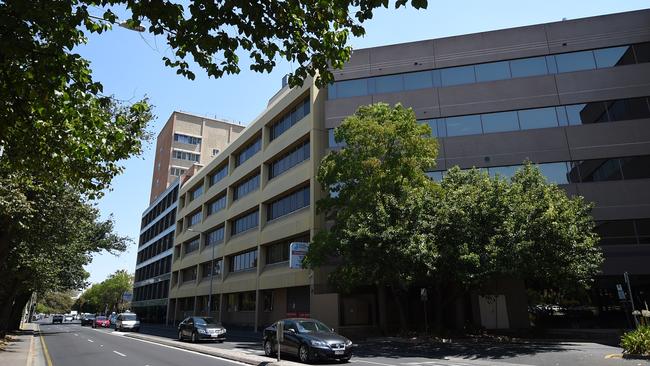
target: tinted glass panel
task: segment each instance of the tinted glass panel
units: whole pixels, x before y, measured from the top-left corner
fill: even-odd
[[[453,85],[466,84],[475,82],[474,66],[463,66],[461,67],[456,67],[444,69],[440,70],[442,83],[442,86],[449,86]]]
[[[476,65],[475,69],[476,73],[476,82],[482,82],[496,80],[502,80],[510,78],[510,72],[509,65],[508,61],[501,61],[503,62],[498,62],[483,64]]]
[[[594,103],[570,105],[565,107],[569,124],[572,125],[588,124],[593,123],[606,122],[608,119],[606,111],[605,104],[601,102],[594,102]]]
[[[519,125],[518,120],[517,113],[513,111],[513,112],[490,113],[482,115],[481,117],[483,125],[483,132],[486,133],[508,131],[514,131],[519,129]]]
[[[637,156],[639,157],[634,157],[620,158],[620,162],[623,175],[623,179],[639,179],[650,178],[650,156]]]
[[[425,71],[421,72],[408,73],[404,75],[404,86],[405,90],[411,90],[429,88],[433,87],[432,75],[432,71]]]
[[[518,111],[519,118],[520,124],[522,130],[540,128],[545,128],[558,126],[557,115],[553,106],[548,108],[543,108],[527,110]]]
[[[346,144],[344,142],[338,143],[335,141],[334,130],[335,129],[328,129],[328,146],[331,148],[344,147]]]
[[[490,176],[494,176],[498,175],[505,178],[509,178],[513,177],[516,172],[520,167],[521,166],[515,165],[514,166],[492,167],[488,168],[488,172]]]
[[[374,81],[374,90],[370,90],[371,94],[378,93],[388,93],[400,91],[404,90],[403,84],[403,80],[402,75],[387,75],[389,76],[384,76],[372,78],[371,80]]]
[[[636,57],[636,62],[639,63],[650,62],[650,42],[645,42],[647,43],[642,43],[634,45],[634,49]]]
[[[438,182],[442,181],[443,176],[443,172],[441,171],[435,171],[433,172],[426,172],[426,175],[433,180]]]
[[[336,84],[332,83],[333,84],[329,84],[327,89],[328,91],[328,99],[335,99],[338,97],[336,91]]]
[[[632,99],[625,99],[606,103],[609,114],[610,120],[616,121],[645,118],[650,118],[650,110],[646,98],[636,98]]]
[[[565,72],[569,72],[583,70],[595,69],[595,63],[593,53],[592,51],[584,51],[580,52],[576,52],[564,54],[559,54],[555,56],[558,72],[562,73]]]
[[[579,163],[578,166],[582,182],[606,181],[611,180],[618,180],[622,178],[618,159],[595,159],[591,160],[586,160]]]
[[[567,170],[567,166],[566,162],[559,162],[557,163],[546,163],[538,165],[540,172],[547,178],[548,182],[558,184],[568,184]]]
[[[617,66],[621,65],[634,64],[634,56],[632,51],[632,47],[628,46],[623,46],[621,47],[616,47],[598,50],[594,50],[594,55],[597,68],[603,68]]]
[[[456,136],[478,134],[482,134],[481,124],[481,120],[479,115],[472,115],[468,116],[450,117],[445,119],[445,121],[447,132],[447,136]]]
[[[337,94],[338,98],[345,98],[350,97],[368,95],[367,80],[365,79],[359,79],[357,80],[349,80],[345,81],[337,82]]]
[[[510,66],[512,77],[525,77],[530,76],[543,75],[547,74],[547,67],[546,62],[544,57],[536,57],[532,58],[522,59],[510,61]]]
[[[602,221],[596,223],[595,232],[598,233],[601,238],[600,245],[615,245],[636,244],[636,238],[633,220],[613,220],[611,221]]]
[[[431,136],[434,137],[438,137],[438,132],[437,119],[433,119],[431,120],[427,120],[422,122],[426,124],[430,127],[431,131]]]

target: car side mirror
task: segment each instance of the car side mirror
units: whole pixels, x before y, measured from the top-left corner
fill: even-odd
[[[289,328],[288,331],[292,333],[296,333],[295,329]]]

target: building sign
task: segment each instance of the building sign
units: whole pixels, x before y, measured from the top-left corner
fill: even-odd
[[[293,269],[303,269],[302,262],[307,253],[309,247],[309,243],[301,242],[292,242],[289,249],[290,255],[290,262],[289,266]]]
[[[122,295],[122,300],[128,302],[132,300],[133,296],[133,294],[129,292],[124,292]]]

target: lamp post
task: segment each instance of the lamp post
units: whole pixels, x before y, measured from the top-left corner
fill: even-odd
[[[210,267],[210,280],[208,300],[208,316],[211,316],[211,309],[213,289],[213,281],[215,265],[214,260],[215,262],[215,251],[216,243],[211,243],[212,249]],[[192,228],[188,228],[187,231],[195,232],[201,234],[205,235],[205,232],[197,230],[193,230]],[[206,241],[207,243],[207,239],[206,237]]]

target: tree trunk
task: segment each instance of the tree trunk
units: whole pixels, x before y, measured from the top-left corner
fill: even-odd
[[[435,312],[434,329],[436,334],[440,334],[444,325],[442,325],[443,309],[442,292],[440,283],[436,283],[434,289],[435,289],[434,300]]]
[[[9,330],[15,330],[19,329],[21,321],[23,315],[23,311],[25,306],[28,302],[31,296],[31,292],[21,292],[15,299],[9,319]]]
[[[0,330],[4,335],[9,330],[11,330],[10,321],[13,308],[18,291],[17,281],[13,280],[13,281],[10,280],[7,285],[4,289],[3,298],[0,303]]]
[[[398,308],[400,323],[400,332],[404,332],[408,329],[407,318],[407,307],[408,301],[407,296],[407,292],[402,289],[395,286],[390,286],[391,291]]]

